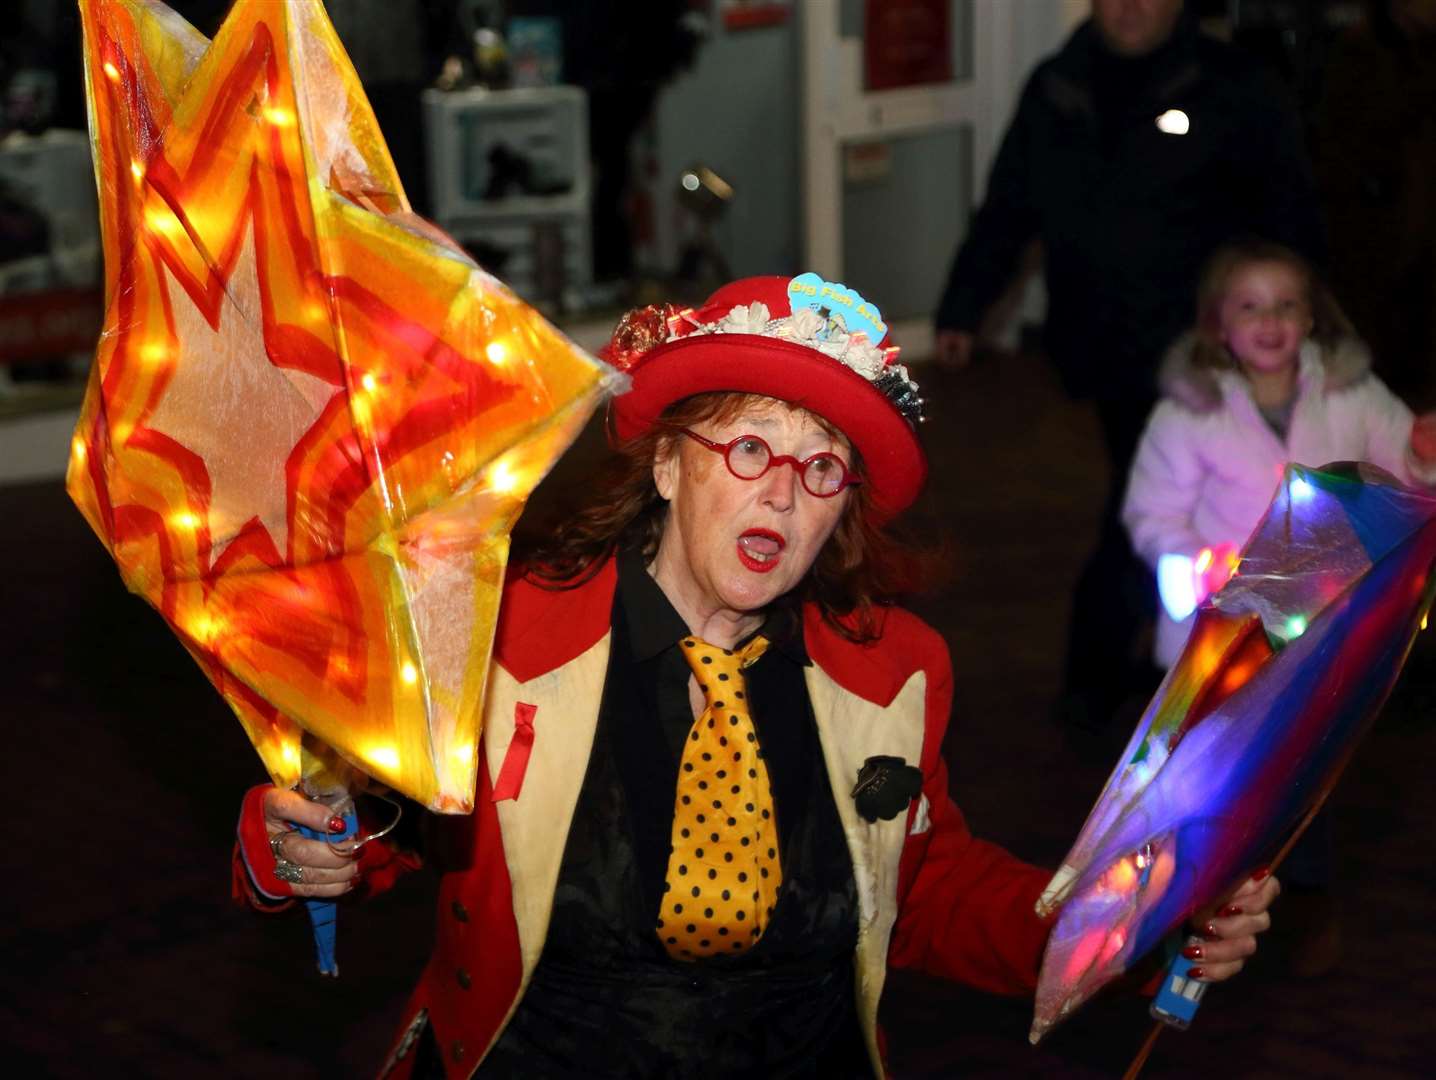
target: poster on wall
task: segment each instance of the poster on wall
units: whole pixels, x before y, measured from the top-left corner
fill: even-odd
[[[791,12],[791,0],[722,0],[720,9],[724,28],[731,31],[776,26],[787,22]]]
[[[950,0],[866,0],[864,23],[865,85],[867,92],[951,81],[953,75]]]

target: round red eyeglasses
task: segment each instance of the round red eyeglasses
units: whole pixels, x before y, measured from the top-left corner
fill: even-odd
[[[845,462],[837,454],[822,452],[801,460],[789,455],[775,455],[766,441],[759,436],[750,434],[741,435],[725,444],[716,443],[687,428],[678,428],[682,433],[712,452],[722,455],[730,473],[743,480],[757,480],[774,466],[787,464],[793,467],[806,491],[815,497],[830,498],[849,486],[862,482],[850,473]]]

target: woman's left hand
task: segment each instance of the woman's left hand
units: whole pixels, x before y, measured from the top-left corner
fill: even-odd
[[[1183,954],[1197,966],[1190,973],[1191,977],[1211,982],[1224,981],[1239,972],[1257,947],[1257,935],[1269,929],[1272,920],[1267,910],[1281,891],[1277,879],[1268,875],[1253,875],[1220,904],[1194,917],[1190,925],[1201,940],[1183,949]]]

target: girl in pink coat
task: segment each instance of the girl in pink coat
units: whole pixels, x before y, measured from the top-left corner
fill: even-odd
[[[1157,571],[1163,599],[1154,651],[1157,664],[1169,668],[1183,648],[1196,606],[1228,576],[1241,546],[1262,516],[1289,461],[1317,467],[1335,461],[1370,461],[1410,485],[1436,486],[1436,413],[1413,420],[1412,412],[1370,371],[1370,356],[1331,297],[1299,255],[1279,245],[1258,241],[1227,246],[1213,257],[1199,290],[1197,326],[1170,349],[1161,374],[1164,397],[1151,414],[1131,471],[1122,516],[1137,552]]]

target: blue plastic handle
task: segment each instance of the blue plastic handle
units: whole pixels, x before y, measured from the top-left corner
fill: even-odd
[[[1170,1026],[1183,1030],[1189,1027],[1200,1005],[1209,984],[1189,977],[1189,972],[1196,965],[1177,951],[1169,965],[1162,984],[1150,1006],[1150,1013],[1156,1019]],[[1187,944],[1199,943],[1201,939],[1194,937],[1188,939]]]
[[[338,976],[338,969],[335,952],[337,912],[337,905],[333,900],[309,899],[305,902],[309,914],[315,941],[317,963],[320,974],[327,976]],[[322,833],[300,825],[299,830],[305,837],[333,843],[356,836],[358,828],[357,813],[352,806],[342,816],[346,827],[341,834]]]

